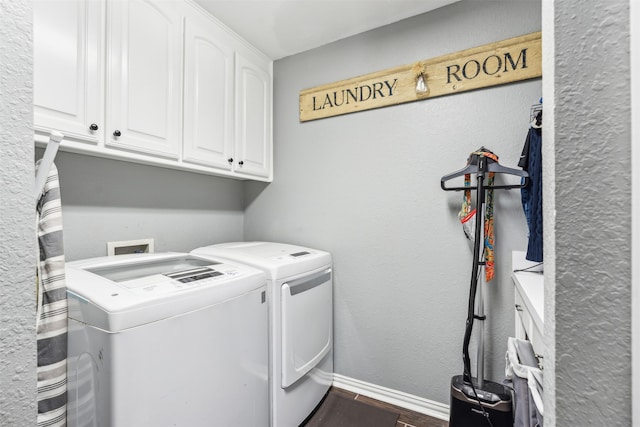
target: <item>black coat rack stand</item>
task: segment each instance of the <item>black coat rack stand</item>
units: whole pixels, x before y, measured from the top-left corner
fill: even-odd
[[[521,170],[501,166],[496,160],[483,154],[491,152],[483,147],[469,156],[467,167],[442,177],[441,188],[446,191],[476,190],[476,220],[474,234],[473,259],[466,326],[463,345],[463,375],[453,376],[451,384],[450,427],[486,426],[493,427],[513,427],[513,417],[511,395],[508,389],[501,384],[484,379],[484,320],[486,319],[482,294],[485,268],[484,253],[481,249],[484,245],[484,217],[486,197],[486,191],[492,189],[506,189],[521,188],[525,186],[528,174]],[[478,331],[477,374],[475,378],[471,376],[471,364],[469,354],[469,346],[475,320],[481,322]],[[513,175],[526,179],[519,184],[485,186],[485,179],[488,173]],[[463,175],[476,175],[476,186],[446,187],[445,182]]]

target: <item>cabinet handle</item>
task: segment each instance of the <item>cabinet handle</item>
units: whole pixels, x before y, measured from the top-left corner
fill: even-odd
[[[228,158],[228,163],[233,163],[233,158]]]
[[[238,163],[241,167],[244,163],[242,160],[238,162]]]
[[[515,307],[516,311],[521,312],[523,311],[522,306],[518,304],[515,304]]]
[[[90,128],[91,131],[97,131],[99,128],[97,124],[93,123],[94,124],[91,124],[89,128]]]
[[[121,136],[121,132],[119,130],[115,130],[113,133],[113,134],[115,137],[119,137]]]

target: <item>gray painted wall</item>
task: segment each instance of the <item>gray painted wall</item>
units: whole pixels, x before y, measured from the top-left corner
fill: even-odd
[[[461,167],[467,153],[483,142],[500,154],[504,164],[514,165],[522,143],[531,97],[538,97],[539,83],[530,82],[305,124],[297,123],[297,94],[300,89],[536,30],[539,22],[539,2],[480,6],[467,2],[276,63],[276,181],[270,185],[246,183],[246,238],[287,240],[332,250],[336,261],[336,368],[339,373],[445,402],[449,377],[460,370],[459,354],[470,257],[464,246],[455,217],[460,197],[440,192],[437,181],[442,174]],[[547,425],[630,426],[630,379],[629,106],[626,88],[628,81],[628,1],[599,1],[587,10],[576,0],[568,0],[554,6],[545,1],[552,25],[545,29],[545,44],[554,35],[550,68],[557,72],[550,91],[559,108],[546,108],[545,149],[545,168],[545,201],[547,224],[547,323],[552,329],[546,372],[558,390],[546,389]],[[0,418],[9,425],[35,424],[34,235],[31,100],[31,55],[31,5],[27,0],[1,1],[0,12],[0,122],[2,128],[0,225],[3,238],[0,281]],[[185,248],[208,240],[235,240],[242,229],[239,183],[61,153],[58,160],[70,203],[65,214],[65,245],[74,258],[104,254],[104,242],[84,247],[82,233],[108,223],[96,241],[176,234],[162,229],[211,210],[212,236],[160,239],[158,249]],[[513,318],[509,308],[513,296],[508,277],[509,250],[524,246],[524,224],[515,194],[500,194],[497,204],[499,272],[491,298],[497,306],[490,325],[491,373],[500,376],[504,336],[512,331]],[[155,226],[137,225],[133,234],[126,231],[130,216],[155,220]],[[171,196],[140,194],[157,190],[157,183],[169,185]],[[181,194],[194,187],[209,198]],[[580,174],[585,168],[595,172],[588,181]],[[94,175],[100,178],[83,185],[77,181]],[[99,213],[104,208],[113,215],[108,219]],[[93,189],[106,196],[101,202]]]
[[[463,195],[440,190],[440,176],[463,167],[470,152],[484,145],[497,152],[503,165],[516,166],[527,131],[530,106],[541,98],[541,80],[520,83],[306,123],[298,122],[298,98],[299,90],[540,30],[542,25],[540,1],[512,2],[467,1],[275,62],[274,67],[274,151],[275,179],[272,184],[246,183],[245,239],[282,240],[328,250],[334,255],[335,371],[343,375],[444,403],[448,403],[450,377],[462,373],[461,350],[465,321],[472,257],[457,218]],[[510,278],[511,250],[526,248],[526,228],[518,190],[496,194],[497,275],[488,287],[487,377],[502,379],[507,337],[514,334],[513,285]]]
[[[34,178],[33,153],[32,90],[32,40],[31,36],[32,18],[32,6],[29,0],[1,0],[0,5],[0,128],[2,137],[0,143],[0,234],[2,238],[0,251],[0,424],[10,426],[28,426],[36,424],[36,377],[35,308],[35,202],[33,198]]]
[[[551,426],[631,426],[631,199],[629,61],[629,0],[598,0],[586,7],[578,0],[555,2],[554,22],[555,74],[554,146],[546,148],[555,155],[555,236],[549,235],[555,252],[555,307],[550,305],[555,345],[551,375],[555,381]],[[553,212],[547,212],[545,219],[553,220]]]
[[[170,251],[188,251],[199,246],[242,239],[243,219],[243,189],[241,181],[69,153],[60,152],[56,158],[60,179],[63,213],[65,254],[67,261],[107,255],[107,241],[116,241],[155,238],[155,252]],[[40,156],[44,150],[37,150]]]

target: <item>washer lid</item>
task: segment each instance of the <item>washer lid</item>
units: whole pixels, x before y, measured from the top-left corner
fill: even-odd
[[[331,255],[327,252],[300,246],[273,242],[230,242],[195,249],[191,253],[197,255],[217,257],[239,262],[267,271],[269,276],[273,279],[285,278],[308,272],[331,264]]]
[[[267,282],[264,273],[250,267],[179,253],[141,254],[129,256],[105,257],[68,263],[66,267],[67,283],[67,292],[69,299],[69,317],[108,331],[113,332],[163,319],[220,303],[264,286]]]
[[[176,258],[170,258],[150,259],[143,263],[129,264],[131,263],[125,263],[110,265],[88,266],[85,270],[112,281],[120,283],[128,287],[133,288],[137,287],[137,279],[153,276],[162,275],[169,277],[175,277],[190,276],[194,272],[203,271],[216,271],[211,267],[221,263],[214,261],[185,256],[181,256]]]

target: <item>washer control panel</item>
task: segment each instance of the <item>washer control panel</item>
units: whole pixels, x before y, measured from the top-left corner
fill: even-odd
[[[208,278],[224,275],[224,273],[220,272],[208,267],[201,268],[192,270],[166,274],[164,275],[177,281],[183,283],[188,283]]]
[[[133,293],[138,295],[157,296],[186,290],[214,284],[219,281],[224,281],[229,278],[242,273],[232,266],[223,264],[218,264],[215,269],[211,267],[202,267],[186,270],[160,274],[126,282],[120,283],[129,289]]]

